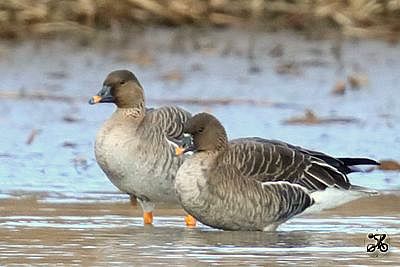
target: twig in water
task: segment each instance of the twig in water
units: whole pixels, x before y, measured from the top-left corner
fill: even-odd
[[[32,130],[28,136],[27,141],[26,139],[26,144],[29,145],[31,145],[35,139],[37,135],[41,132],[41,130],[33,129]]]

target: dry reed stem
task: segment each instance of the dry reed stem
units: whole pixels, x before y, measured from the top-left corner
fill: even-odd
[[[126,0],[130,3],[134,5],[138,6],[147,11],[153,14],[170,20],[178,24],[179,23],[181,22],[181,18],[172,12],[164,6],[156,1],[152,0]]]
[[[284,0],[160,0],[9,0],[1,0],[0,5],[0,36],[7,37],[15,37],[74,30],[88,32],[85,27],[98,28],[111,28],[116,22],[130,26],[138,23],[143,24],[172,24],[176,25],[189,24],[219,25],[240,26],[249,24],[254,25],[271,25],[275,27],[300,29],[314,26],[318,24],[329,25],[343,32],[345,36],[366,37],[386,37],[394,34],[398,35],[400,31],[400,0],[388,0],[384,1],[372,0],[318,0],[314,1],[304,0],[290,1]]]

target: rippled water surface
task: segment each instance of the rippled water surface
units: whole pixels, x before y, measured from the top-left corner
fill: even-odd
[[[127,203],[85,204],[47,204],[30,200],[2,201],[2,215],[0,219],[0,263],[5,264],[14,264],[29,263],[34,265],[61,263],[68,265],[99,265],[156,264],[165,263],[181,265],[198,265],[217,264],[228,265],[251,264],[260,265],[269,264],[282,265],[286,264],[339,265],[356,264],[367,265],[396,266],[400,258],[399,241],[400,235],[399,206],[400,196],[386,196],[380,200],[362,201],[316,216],[304,216],[296,218],[281,226],[277,232],[240,232],[220,231],[201,225],[194,229],[184,227],[182,211],[174,209],[157,209],[154,226],[143,226],[139,211],[130,207]],[[377,259],[366,254],[365,244],[369,242],[366,235],[377,230],[386,232],[390,238],[390,253]],[[378,212],[382,206],[393,212]],[[348,210],[353,210],[352,214],[347,214]]]
[[[0,47],[0,70],[2,77],[0,88],[0,265],[42,264],[89,265],[130,265],[147,264],[208,265],[212,264],[233,265],[247,264],[262,265],[369,265],[397,266],[400,261],[400,172],[376,171],[349,175],[354,184],[379,189],[381,196],[361,200],[318,215],[297,217],[285,224],[275,233],[224,232],[200,225],[193,230],[183,226],[183,212],[177,207],[157,206],[154,227],[143,227],[139,208],[130,207],[128,197],[117,192],[95,163],[93,152],[93,141],[97,129],[113,110],[111,105],[88,106],[87,99],[99,90],[105,75],[113,69],[128,68],[135,72],[144,87],[149,106],[158,106],[175,102],[193,112],[212,111],[226,126],[229,137],[256,136],[281,140],[338,156],[363,156],[379,159],[400,159],[400,121],[399,88],[400,46],[372,41],[346,41],[338,48],[336,40],[314,41],[290,34],[257,34],[232,31],[197,32],[150,29],[118,42],[100,38],[88,46],[82,46],[73,41],[33,41],[15,44],[2,43]],[[372,258],[365,253],[366,234],[377,231],[387,233],[390,238],[390,253],[384,257]],[[352,118],[350,123],[317,124],[313,126],[284,124],[285,120],[303,115],[306,108],[323,118]],[[368,78],[368,83],[357,90],[348,90],[344,96],[333,96],[330,91],[337,80],[344,79],[351,73],[360,73]],[[255,40],[254,57],[249,56],[249,40]],[[280,56],[270,52],[277,47],[283,48]],[[208,100],[222,100],[216,104]]]

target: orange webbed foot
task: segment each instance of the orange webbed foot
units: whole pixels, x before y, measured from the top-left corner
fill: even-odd
[[[188,214],[188,215],[185,216],[185,222],[187,227],[196,227],[196,222],[197,222],[195,218],[192,216]]]
[[[144,212],[143,216],[144,224],[152,224],[153,222],[153,213],[151,212]]]

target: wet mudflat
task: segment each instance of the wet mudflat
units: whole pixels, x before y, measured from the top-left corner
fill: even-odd
[[[201,225],[194,230],[183,227],[183,212],[177,207],[160,207],[156,212],[154,227],[143,227],[139,208],[130,207],[128,197],[117,192],[94,162],[93,143],[96,130],[113,109],[110,105],[89,106],[86,101],[99,90],[106,74],[113,69],[127,68],[135,72],[144,87],[149,107],[175,103],[193,112],[212,111],[226,126],[229,137],[258,136],[285,141],[338,156],[365,156],[377,159],[400,159],[400,107],[398,103],[400,78],[397,71],[400,67],[400,47],[374,41],[346,41],[339,45],[335,40],[313,41],[291,34],[257,34],[235,31],[193,32],[189,29],[180,31],[151,29],[117,42],[102,40],[83,47],[75,41],[35,41],[16,44],[1,43],[0,66],[2,81],[0,88],[0,237],[0,265],[41,264],[114,265],[172,263],[184,265],[195,264],[271,264],[357,265],[395,265],[400,259],[399,241],[400,237],[400,175],[398,171],[374,171],[350,176],[352,183],[377,189],[382,192],[380,197],[361,200],[319,215],[298,217],[281,226],[277,233],[221,232]],[[389,234],[391,241],[390,254],[376,259],[366,255],[364,242],[368,233],[377,230]],[[333,93],[338,82],[345,81],[345,93]],[[309,111],[318,118],[310,117]]]

